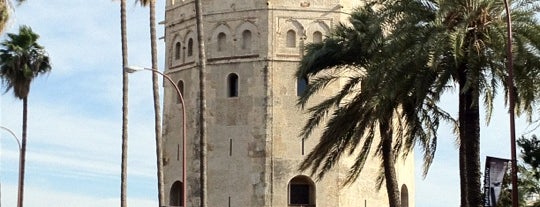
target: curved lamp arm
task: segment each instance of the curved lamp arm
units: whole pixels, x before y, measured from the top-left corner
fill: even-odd
[[[16,141],[18,145],[19,149],[20,152],[21,148],[21,144],[20,141],[13,131],[8,128],[1,126],[0,125],[0,129],[3,129],[12,135],[12,136]]]
[[[132,73],[145,70],[155,72],[159,74],[169,81],[174,87],[179,98],[181,102],[182,116],[182,147],[183,151],[182,156],[183,163],[182,164],[182,180],[183,184],[182,189],[183,195],[182,202],[182,206],[186,207],[187,197],[187,152],[186,154],[187,148],[187,136],[186,127],[187,129],[186,121],[186,117],[185,104],[183,96],[177,84],[173,81],[171,77],[163,73],[156,69],[151,68],[147,68],[136,66],[124,66],[124,71],[128,73]]]

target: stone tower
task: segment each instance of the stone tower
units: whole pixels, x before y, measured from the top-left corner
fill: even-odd
[[[205,93],[207,110],[205,115],[207,142],[207,202],[209,207],[374,207],[387,206],[386,190],[375,190],[375,179],[380,166],[378,160],[368,161],[359,179],[351,185],[343,186],[351,160],[345,160],[319,181],[297,170],[299,163],[317,142],[317,132],[312,139],[303,141],[297,137],[307,117],[295,104],[298,95],[305,87],[305,81],[296,79],[294,75],[305,44],[322,40],[338,22],[347,20],[349,11],[360,5],[362,1],[346,0],[203,0],[204,27],[207,61]],[[182,103],[186,107],[187,141],[187,207],[200,206],[200,188],[199,100],[198,42],[196,32],[195,5],[193,0],[166,0],[165,29],[166,55],[166,73],[176,81],[185,99],[185,104],[179,101],[174,90],[169,84],[165,84],[164,119],[164,154],[165,206],[180,206],[182,194]],[[407,200],[407,206],[414,206],[414,164],[412,155],[406,160],[399,159],[397,170],[403,200]]]

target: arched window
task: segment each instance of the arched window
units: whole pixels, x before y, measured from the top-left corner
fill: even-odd
[[[174,182],[170,190],[169,203],[170,206],[182,206],[183,196],[183,186],[182,182],[178,181]]]
[[[293,206],[304,205],[315,206],[315,200],[316,191],[315,186],[313,182],[309,177],[305,176],[297,176],[289,181],[288,189],[288,193],[289,205],[295,205]]]
[[[191,37],[188,41],[187,56],[189,57],[193,56],[193,43],[194,45],[193,40]]]
[[[226,50],[226,34],[222,32],[218,34],[217,39],[217,51],[222,51]]]
[[[297,78],[297,96],[302,96],[305,92],[307,89],[308,85],[308,81],[306,77],[302,77],[304,78]]]
[[[242,34],[242,42],[241,49],[246,50],[251,50],[252,34],[250,30],[244,30]]]
[[[179,80],[177,84],[178,88],[179,89],[182,96],[184,96],[184,82],[181,80]],[[177,97],[177,103],[182,103],[182,101],[180,97]]]
[[[288,47],[292,47],[292,48],[296,47],[296,32],[293,30],[288,30],[286,36],[286,46]]]
[[[238,84],[238,75],[234,73],[232,73],[228,75],[227,86],[228,92],[227,90],[228,96],[229,97],[238,97],[238,89],[239,91]]]
[[[406,185],[404,183],[401,188],[401,206],[404,207],[409,207],[409,206],[408,189]]]
[[[182,43],[178,42],[175,45],[175,47],[174,54],[175,60],[179,60],[181,56],[181,44]]]
[[[317,31],[313,33],[313,41],[314,43],[318,43],[322,42],[322,37],[323,39],[322,33],[318,31]]]

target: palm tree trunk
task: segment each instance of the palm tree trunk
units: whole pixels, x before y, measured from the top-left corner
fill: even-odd
[[[392,144],[393,140],[393,132],[391,128],[388,123],[381,123],[380,130],[382,142],[382,159],[384,170],[384,174],[386,182],[386,186],[389,202],[389,207],[401,207],[400,195],[395,168],[395,158]]]
[[[465,144],[460,142],[459,151],[459,165],[460,183],[461,207],[468,207],[469,205],[467,201],[467,185],[466,162],[466,157]],[[460,134],[462,134],[461,131]]]
[[[23,98],[23,114],[22,135],[20,154],[19,164],[18,197],[17,206],[19,207],[23,207],[24,195],[24,188],[25,166],[26,157],[27,135],[27,125],[28,105],[28,98],[27,96]]]
[[[162,141],[161,114],[160,103],[159,88],[158,83],[159,83],[157,71],[152,73],[153,95],[154,106],[155,122],[155,128],[156,150],[157,168],[158,190],[158,202],[160,207],[165,205],[164,201],[163,160]],[[149,4],[150,10],[150,24],[151,46],[151,54],[152,68],[158,70],[157,51],[157,45],[155,11],[155,0],[151,0]]]
[[[199,63],[200,71],[199,69],[200,105],[200,114],[199,118],[200,124],[200,155],[201,159],[200,163],[201,183],[200,181],[201,189],[201,207],[207,207],[207,146],[206,123],[205,117],[206,109],[205,87],[206,85],[206,57],[205,53],[204,32],[203,21],[202,0],[195,0],[195,8],[197,27],[197,35],[199,54]]]
[[[475,95],[473,91],[469,91],[463,94],[467,96],[466,105],[467,105],[464,109],[464,115],[463,122],[464,134],[461,136],[465,143],[466,164],[467,188],[467,200],[470,207],[482,207],[481,177],[480,168],[480,135],[479,118],[480,120],[479,111],[479,102],[478,95]]]
[[[469,205],[467,199],[467,186],[468,184],[467,179],[467,175],[466,160],[467,160],[465,147],[466,149],[466,144],[462,139],[458,142],[460,143],[459,148],[459,167],[460,183],[461,207],[468,207]],[[459,117],[464,117],[464,109],[466,105],[464,100],[465,98],[463,94],[459,94]],[[465,134],[463,125],[460,121],[459,128],[459,136],[461,137],[462,134]]]
[[[466,184],[465,189],[466,201],[467,207],[480,207],[483,205],[481,187],[480,158],[480,128],[479,124],[480,120],[479,107],[479,96],[478,75],[473,72],[466,73],[465,66],[460,67],[459,77],[460,95],[459,112],[460,142],[464,149],[460,148],[460,153],[464,153],[464,159],[461,158],[462,154],[460,154],[460,165],[464,164],[465,175],[462,175],[463,171],[460,171],[460,176],[464,176]],[[466,81],[470,82],[467,87]]]
[[[127,163],[128,141],[128,75],[124,68],[124,67],[128,66],[128,59],[127,36],[126,9],[126,0],[120,0],[121,9],[120,7],[121,19],[121,27],[122,61],[122,83],[123,81],[122,90],[122,139],[121,172],[121,207],[127,207]]]

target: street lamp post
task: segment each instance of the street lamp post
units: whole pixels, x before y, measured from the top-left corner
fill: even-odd
[[[151,71],[159,74],[169,81],[174,87],[181,102],[182,116],[182,151],[183,149],[182,158],[183,161],[182,166],[182,178],[183,182],[182,189],[183,194],[182,195],[182,207],[186,207],[187,189],[186,162],[186,127],[186,117],[185,104],[183,96],[177,84],[167,75],[163,73],[156,69],[150,68],[146,68],[135,66],[128,66],[123,69],[128,73],[132,73],[144,70]],[[162,159],[161,157],[157,159]]]
[[[517,166],[516,149],[515,126],[515,99],[513,67],[512,44],[512,34],[511,15],[509,7],[507,0],[502,0],[504,1],[505,9],[507,15],[506,19],[507,27],[507,60],[508,74],[507,81],[509,106],[510,122],[510,131],[511,153],[511,163],[512,203],[512,207],[518,207],[519,202],[518,199]]]
[[[13,138],[17,141],[19,154],[19,162],[18,183],[18,190],[17,203],[17,207],[22,207],[22,197],[23,187],[21,184],[22,175],[21,174],[22,171],[21,170],[22,165],[21,164],[22,159],[21,150],[21,144],[18,138],[15,134],[14,132],[7,128],[2,126],[0,126],[0,129],[2,129],[6,131],[11,134]]]

